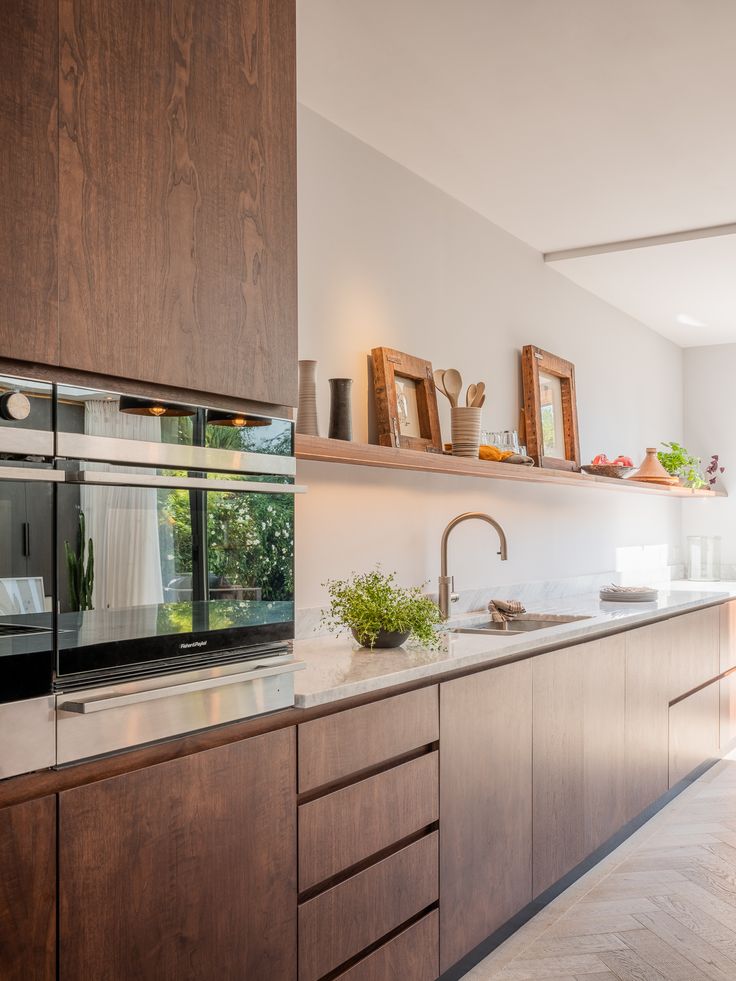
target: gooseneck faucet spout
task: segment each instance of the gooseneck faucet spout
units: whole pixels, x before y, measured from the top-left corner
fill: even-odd
[[[448,619],[451,602],[456,602],[458,598],[454,591],[454,577],[448,576],[448,540],[453,529],[459,524],[468,520],[475,519],[485,521],[495,529],[499,538],[500,548],[498,553],[503,561],[507,560],[507,541],[505,533],[499,523],[487,514],[480,512],[468,512],[459,515],[450,521],[443,533],[441,541],[441,570],[439,580],[439,608],[444,619]]]

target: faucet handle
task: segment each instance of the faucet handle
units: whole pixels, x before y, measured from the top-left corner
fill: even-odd
[[[454,574],[451,578],[450,587],[450,602],[455,603],[459,601],[459,594],[455,590]]]

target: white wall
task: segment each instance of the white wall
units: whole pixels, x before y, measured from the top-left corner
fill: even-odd
[[[736,344],[684,349],[684,389],[685,445],[707,465],[713,453],[717,453],[726,471],[719,479],[718,486],[736,495],[736,412],[734,408],[734,385],[736,381]],[[736,574],[736,497],[704,501],[685,502],[683,509],[683,533],[685,537],[689,535],[721,535],[723,578],[733,578]]]
[[[354,378],[354,439],[367,440],[372,399],[366,361],[373,346],[390,346],[433,361],[434,367],[458,367],[467,381],[485,380],[488,388],[483,425],[489,429],[517,428],[520,403],[519,349],[530,342],[575,362],[582,455],[626,453],[640,459],[646,446],[682,436],[682,353],[679,348],[575,285],[544,264],[540,254],[405,169],[302,106],[299,113],[299,273],[300,357],[318,359],[321,431],[326,436],[329,400],[327,379],[335,375]],[[465,479],[302,463],[298,475],[311,489],[298,503],[297,599],[300,608],[318,605],[324,596],[321,581],[381,562],[409,583],[437,578],[439,534],[447,520],[463,509],[488,509],[504,526],[509,534],[511,560],[501,567],[485,527],[458,529],[452,564],[458,587],[596,573],[614,569],[619,546],[680,543],[680,504],[659,498]],[[440,399],[443,432],[449,434],[449,413]]]

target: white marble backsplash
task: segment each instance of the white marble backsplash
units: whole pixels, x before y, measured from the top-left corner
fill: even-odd
[[[607,571],[597,574],[548,580],[540,580],[513,584],[493,585],[479,589],[459,590],[459,601],[452,608],[452,616],[485,610],[491,599],[519,600],[529,611],[544,610],[550,601],[592,593],[604,586],[613,583],[624,585],[652,585],[683,578],[685,572],[680,564],[637,571],[635,576],[628,572]],[[328,633],[320,625],[322,608],[297,609],[295,639],[307,639]],[[433,599],[437,600],[437,593],[429,593]]]

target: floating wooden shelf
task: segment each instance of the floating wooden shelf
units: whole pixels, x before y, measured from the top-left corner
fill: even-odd
[[[534,483],[549,483],[583,488],[684,498],[704,498],[727,497],[726,491],[697,490],[680,486],[671,487],[653,486],[625,479],[607,478],[579,473],[527,467],[510,464],[489,462],[431,453],[301,435],[296,436],[296,457],[301,460],[407,470]]]

